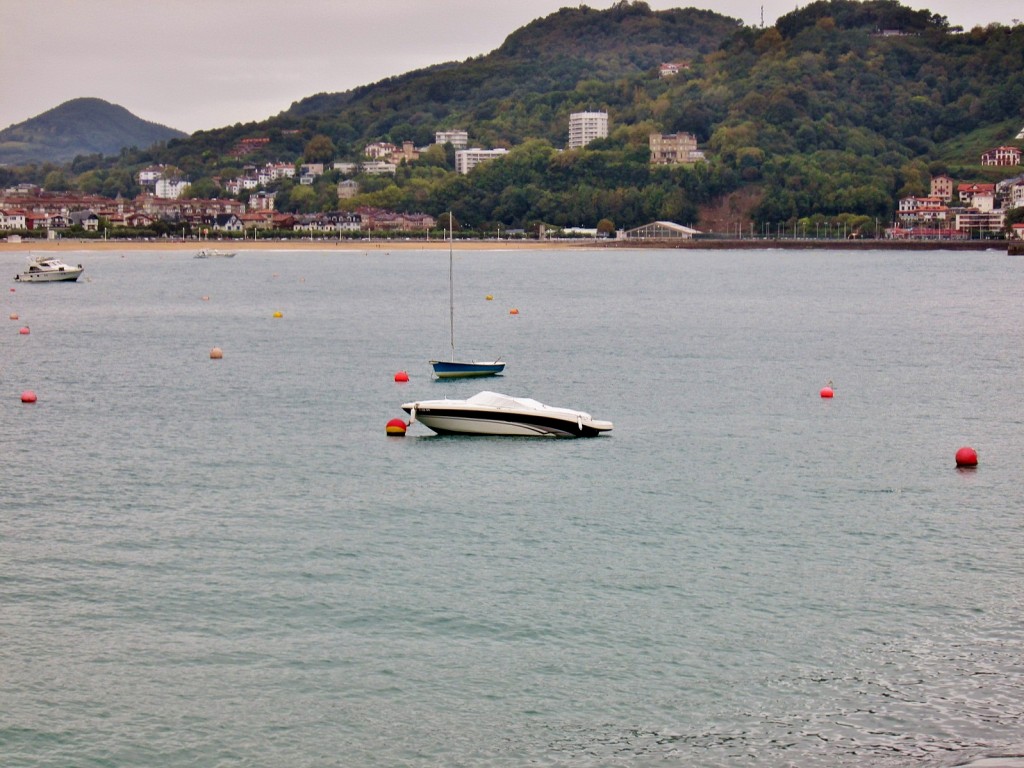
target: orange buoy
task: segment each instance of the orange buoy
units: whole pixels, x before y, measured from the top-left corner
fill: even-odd
[[[394,382],[409,382],[409,376],[406,371],[397,371],[394,376]]]
[[[394,436],[405,436],[408,425],[403,420],[395,418],[387,422],[386,429],[387,435]]]
[[[13,320],[18,320],[20,316],[16,313],[11,313],[10,315],[10,319]]]
[[[22,327],[18,332],[22,335],[26,335],[30,334],[30,329],[26,326],[27,327]]]
[[[978,463],[978,456],[976,450],[968,446],[964,446],[957,451],[955,457],[957,467],[976,467]]]
[[[30,390],[25,390],[21,395],[21,403],[33,403],[37,402],[37,397],[35,393]]]
[[[509,312],[510,315],[518,315],[520,311],[516,308],[512,308]]]
[[[210,299],[211,298],[207,295],[205,295],[201,297],[202,302],[203,301],[209,301]]]
[[[832,387],[827,386],[820,389],[820,394],[821,398],[833,398],[834,394],[834,391]]]
[[[218,360],[223,358],[223,354],[222,350],[218,347],[213,347],[210,352],[210,358],[213,359],[218,359]]]

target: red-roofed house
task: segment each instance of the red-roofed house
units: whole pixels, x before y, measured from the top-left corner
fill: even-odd
[[[995,184],[989,183],[972,183],[968,184],[961,184],[957,187],[959,200],[965,205],[976,208],[980,211],[989,211],[993,210],[995,193]]]

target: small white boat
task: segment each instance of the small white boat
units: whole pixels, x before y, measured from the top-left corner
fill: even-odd
[[[567,408],[548,406],[534,399],[514,397],[490,391],[484,391],[464,400],[448,399],[415,401],[404,404],[400,407],[410,415],[410,424],[419,421],[436,433],[443,435],[459,434],[469,435],[584,437],[593,437],[613,429],[613,422],[594,419],[589,413]]]
[[[201,249],[195,254],[194,258],[200,259],[215,258],[230,258],[235,256],[237,252],[231,251],[222,251],[214,249]]]
[[[29,266],[25,271],[15,276],[15,280],[21,282],[37,282],[76,281],[84,270],[83,265],[71,266],[66,264],[55,256],[44,254],[33,254],[29,259]]]

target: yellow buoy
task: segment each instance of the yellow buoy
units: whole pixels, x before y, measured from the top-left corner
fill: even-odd
[[[275,318],[282,318],[283,314],[279,311],[275,311],[273,314],[274,319]]]
[[[485,298],[489,301],[493,300],[493,296],[492,294],[488,294]]]

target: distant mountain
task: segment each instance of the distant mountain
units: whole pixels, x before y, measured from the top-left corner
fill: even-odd
[[[72,160],[75,156],[95,154],[116,155],[125,147],[147,148],[158,142],[187,137],[186,133],[139,118],[124,108],[97,98],[79,98],[64,103],[35,117],[0,131],[0,164],[21,164],[35,161],[61,163]]]

